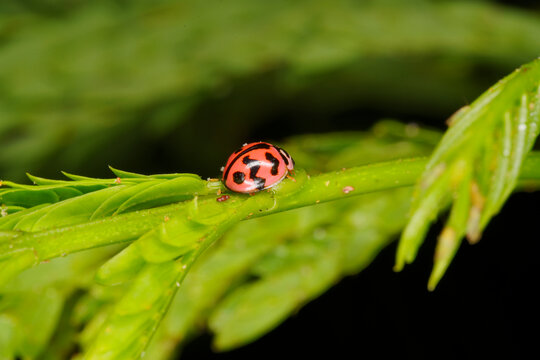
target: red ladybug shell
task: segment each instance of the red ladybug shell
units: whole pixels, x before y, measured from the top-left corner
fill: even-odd
[[[294,169],[294,161],[286,151],[274,145],[264,142],[253,142],[245,145],[230,156],[223,170],[223,175],[222,179],[226,187],[234,192],[247,193],[251,193],[272,187],[281,181],[290,171]]]

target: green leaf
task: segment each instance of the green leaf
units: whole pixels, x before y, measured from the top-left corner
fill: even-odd
[[[145,261],[140,253],[139,248],[138,247],[129,245],[101,266],[96,275],[96,281],[101,284],[106,285],[117,285],[132,280],[145,264]]]
[[[156,185],[156,181],[147,181],[127,187],[123,187],[123,189],[104,200],[99,207],[95,210],[90,218],[92,220],[101,218],[115,214],[120,212],[120,207],[135,196],[136,196],[141,192],[148,188]]]
[[[119,186],[104,189],[79,196],[74,198],[59,202],[37,210],[21,219],[14,228],[25,231],[36,231],[45,230],[54,227],[68,226],[85,222],[89,220],[97,208],[107,199],[123,189]]]
[[[21,210],[14,213],[8,213],[9,216],[0,217],[0,229],[4,229],[9,230],[14,229],[15,225],[18,223],[21,218],[23,218],[41,208],[48,206],[50,204],[44,203],[46,204],[41,204],[33,207]]]
[[[16,325],[13,318],[5,314],[0,313],[0,359],[10,359],[15,358],[17,351],[18,344],[20,340]]]
[[[4,284],[5,282],[13,277],[22,271],[28,268],[36,263],[36,254],[30,249],[25,249],[12,254],[9,258],[0,259],[0,284]],[[8,247],[12,245],[9,243]]]
[[[131,179],[129,180],[138,179],[174,179],[180,177],[190,177],[196,179],[200,179],[199,175],[187,173],[158,174],[150,175],[144,175],[125,171],[113,168],[114,167],[109,166],[109,169],[118,177],[124,179]]]
[[[49,288],[37,293],[32,293],[12,294],[9,299],[3,299],[4,302],[9,301],[7,308],[3,309],[4,314],[9,314],[9,318],[14,319],[12,323],[6,321],[5,315],[0,315],[0,344],[4,341],[8,340],[7,349],[0,346],[0,351],[7,351],[10,356],[16,355],[25,358],[35,358],[44,351],[59,318],[60,312],[62,305],[62,298],[56,289]]]
[[[190,199],[199,194],[203,195],[208,193],[206,182],[198,178],[191,176],[182,176],[163,181],[155,180],[152,186],[142,189],[120,205],[115,213],[119,213],[143,207],[147,208]]]
[[[463,109],[450,119],[451,126],[432,155],[418,184],[409,222],[401,237],[396,258],[396,270],[401,270],[405,264],[413,261],[429,225],[442,210],[452,203],[451,215],[439,239],[435,257],[434,269],[428,285],[432,290],[442,276],[456,252],[462,236],[466,234],[469,242],[474,243],[478,241],[483,230],[493,216],[497,213],[516,186],[526,155],[530,151],[539,132],[540,94],[540,59],[517,70],[488,90],[470,106]]]
[[[58,201],[59,197],[54,191],[50,190],[26,191],[22,191],[19,189],[11,189],[9,190],[0,190],[0,203],[7,205],[12,205],[21,206],[26,208],[31,207],[45,203],[53,203]],[[9,185],[9,183],[5,182],[4,185]]]
[[[178,288],[196,259],[203,253],[205,249],[222,236],[225,231],[252,212],[268,204],[269,196],[248,197],[244,202],[232,203],[226,206],[231,210],[231,215],[225,218],[219,217],[220,221],[213,224],[204,239],[199,239],[197,234],[190,233],[186,234],[182,229],[183,222],[176,223],[172,229],[183,234],[182,242],[195,244],[193,250],[187,253],[178,260],[164,261],[157,264],[147,263],[142,267],[129,290],[116,305],[85,355],[86,359],[130,359],[141,355],[164,315]],[[122,265],[124,259],[120,258],[116,263]],[[125,271],[125,267],[117,266],[121,269]],[[158,236],[154,241],[160,241]],[[134,259],[137,254],[133,252]]]
[[[231,294],[215,309],[210,318],[209,325],[212,331],[217,334],[213,344],[217,350],[224,351],[247,343],[257,338],[277,325],[287,317],[302,304],[317,296],[331,284],[336,281],[339,273],[339,258],[335,249],[323,249],[319,252],[305,249],[298,249],[301,253],[289,255],[297,258],[290,268],[280,272],[274,272],[263,279],[254,283],[241,286]],[[301,258],[307,256],[303,261],[299,259],[298,254]]]
[[[179,281],[178,276],[182,277],[192,260],[189,256],[174,262],[167,262],[158,264],[146,265],[140,272],[128,291],[116,305],[113,311],[103,325],[85,355],[86,359],[129,359],[140,357],[166,310],[178,286]]]
[[[296,210],[291,212],[283,213],[268,217],[241,222],[228,232],[224,238],[197,261],[182,285],[181,290],[176,296],[167,315],[154,338],[146,356],[155,359],[168,359],[172,350],[169,345],[179,339],[187,340],[187,336],[193,334],[202,324],[207,312],[214,307],[216,303],[230,287],[244,277],[262,256],[277,245],[284,242],[296,233],[305,231],[302,226],[312,229],[313,223],[319,223],[325,219],[308,215],[303,211]],[[271,237],[265,236],[265,231],[269,228],[273,229]],[[313,214],[321,213],[314,211],[308,211]],[[312,210],[308,208],[303,210]]]
[[[133,178],[137,179],[146,178],[148,177],[145,175],[135,173],[131,172],[123,171],[118,169],[112,168],[114,167],[109,166],[109,168],[117,177],[124,178],[133,179]]]
[[[180,214],[163,223],[151,231],[142,236],[134,245],[139,249],[139,252],[147,262],[158,263],[171,260],[180,256],[194,248],[212,229],[207,226],[202,225],[186,219],[184,214]]]

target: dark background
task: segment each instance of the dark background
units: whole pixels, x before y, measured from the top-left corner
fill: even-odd
[[[394,273],[392,269],[396,248],[395,243],[385,249],[367,269],[355,276],[347,278],[314,301],[310,303],[276,329],[254,343],[230,352],[215,354],[209,350],[211,339],[209,335],[199,338],[187,346],[182,359],[304,358],[324,356],[339,358],[401,358],[420,359],[529,358],[536,353],[536,336],[535,324],[538,314],[538,297],[536,286],[539,273],[537,263],[539,248],[536,228],[540,197],[540,193],[520,193],[512,196],[500,214],[489,225],[481,241],[475,245],[463,244],[452,264],[435,291],[429,293],[426,288],[437,234],[441,227],[433,226],[415,262],[400,273]]]

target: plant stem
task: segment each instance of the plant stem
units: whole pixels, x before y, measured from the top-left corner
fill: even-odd
[[[32,233],[28,233],[0,242],[0,258],[8,258],[14,253],[29,249],[35,254],[36,263],[86,249],[133,240],[150,230],[175,213],[185,211],[185,203],[176,203],[170,205],[123,214],[96,221]],[[280,191],[279,187],[275,192],[262,192],[252,196],[257,196],[271,198],[274,206],[270,208],[261,208],[246,218],[270,215],[274,213],[377,191],[414,185],[422,173],[428,158],[422,157],[380,163],[340,170],[308,177],[298,190],[289,194],[287,191]],[[520,180],[537,184],[540,180],[540,152],[531,152],[523,164]],[[216,203],[216,195],[199,196],[198,205],[203,212],[205,206]],[[247,199],[250,195],[238,194],[230,194],[231,198],[237,197]],[[291,180],[286,180],[282,183],[294,184]],[[271,202],[262,200],[262,204]]]

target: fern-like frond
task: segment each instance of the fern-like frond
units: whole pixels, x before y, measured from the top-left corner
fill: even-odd
[[[449,218],[439,238],[434,261],[434,267],[428,286],[432,290],[439,281],[453,258],[464,235],[472,244],[478,241],[483,230],[493,216],[497,214],[510,194],[514,190],[526,156],[531,149],[539,133],[540,121],[540,59],[520,68],[488,90],[473,103],[457,112],[449,121],[450,127],[432,155],[417,186],[410,220],[402,235],[396,258],[396,269],[401,270],[405,264],[413,261],[430,224],[440,212],[451,206]]]
[[[309,176],[301,169],[296,170],[295,180],[286,179],[271,190],[249,195],[229,193],[216,179],[203,180],[192,174],[139,175],[112,169],[117,178],[97,179],[65,174],[70,180],[51,180],[31,176],[36,185],[22,185],[4,180],[0,189],[3,215],[0,220],[0,286],[5,302],[1,312],[13,317],[0,317],[0,331],[23,340],[17,343],[9,341],[9,354],[28,354],[21,349],[31,348],[24,332],[24,320],[8,321],[30,312],[29,307],[50,311],[42,341],[31,351],[39,352],[60,317],[58,310],[77,286],[87,290],[74,312],[74,326],[85,326],[79,340],[87,359],[134,359],[147,350],[158,360],[173,350],[164,350],[172,339],[187,338],[196,333],[199,322],[208,323],[217,336],[215,346],[220,349],[229,349],[253,340],[270,330],[297,308],[318,295],[341,277],[358,271],[368,264],[373,257],[404,226],[410,186],[414,184],[427,164],[426,154],[439,137],[437,133],[388,121],[377,125],[369,136],[358,134],[317,135],[298,138],[287,147],[301,161],[305,161],[316,175]],[[54,302],[44,292],[42,303],[18,302],[10,289],[37,283],[62,291]],[[540,154],[528,154],[519,177],[530,182],[540,179]],[[175,298],[176,291],[193,268],[194,279],[187,278],[185,292]],[[339,199],[350,199],[313,210],[308,206]],[[206,255],[205,250],[223,235],[224,243]],[[416,157],[394,161],[401,153]],[[393,151],[369,151],[376,145]],[[356,196],[390,189],[395,192]],[[244,278],[257,278],[256,282],[242,283]],[[230,197],[225,201],[215,201],[224,194]],[[296,209],[294,215],[282,212]],[[59,274],[77,274],[64,278]],[[280,311],[268,311],[275,305]],[[41,282],[38,274],[48,278]],[[342,159],[338,168],[335,158]],[[80,264],[76,271],[69,267]],[[206,299],[196,297],[203,292]],[[279,213],[276,218],[265,216]],[[367,165],[351,166],[374,161]]]

